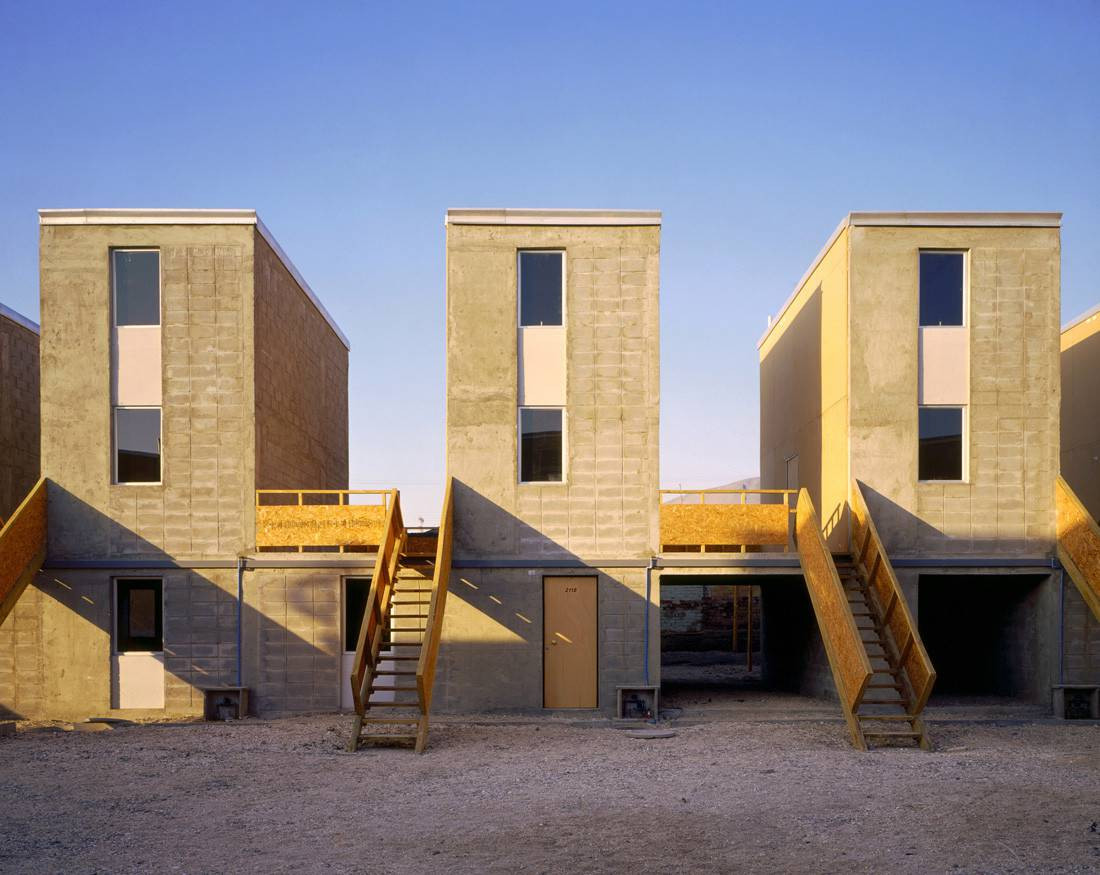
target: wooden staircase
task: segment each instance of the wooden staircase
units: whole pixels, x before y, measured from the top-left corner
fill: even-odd
[[[1056,512],[1057,556],[1096,619],[1100,621],[1100,527],[1063,477],[1058,476],[1055,486]]]
[[[931,750],[929,738],[904,672],[905,655],[899,651],[887,629],[885,612],[870,587],[867,570],[861,565],[854,564],[851,554],[834,555],[834,562],[872,671],[869,682],[865,686],[863,695],[853,713],[865,744],[869,741],[884,743],[915,743],[923,750]]]
[[[41,567],[46,555],[47,529],[47,484],[44,478],[38,481],[31,491],[7,521],[0,521],[0,602],[0,626],[4,621]]]
[[[387,520],[386,533],[380,546],[364,615],[351,679],[356,715],[348,749],[355,752],[361,743],[412,744],[418,754],[426,747],[435,667],[440,643],[451,561],[452,489],[447,486],[434,557],[406,551],[410,540],[401,522],[398,499],[395,495]]]

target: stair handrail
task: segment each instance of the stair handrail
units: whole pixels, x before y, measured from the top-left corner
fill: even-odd
[[[444,497],[437,543],[431,598],[425,625],[426,631],[417,666],[416,679],[418,698],[422,715],[427,715],[431,704],[436,665],[441,638],[443,620],[451,567],[453,526],[453,478],[448,477]]]
[[[864,747],[855,715],[872,675],[871,665],[854,619],[832,555],[823,536],[817,513],[806,489],[802,488],[799,493],[796,511],[796,539],[800,563],[822,635],[838,695],[856,746]]]
[[[16,602],[44,561],[47,548],[47,482],[45,477],[39,479],[13,513],[0,527],[0,625],[13,609]]]
[[[926,704],[936,680],[937,674],[924,646],[906,599],[870,512],[860,482],[853,478],[851,488],[850,513],[850,545],[853,563],[866,569],[869,587],[873,590],[883,612],[884,623],[891,633],[912,693],[911,714],[920,714]]]
[[[1056,551],[1058,558],[1096,618],[1100,621],[1100,527],[1065,479],[1060,474],[1056,480],[1055,494],[1056,510]]]
[[[399,490],[389,490],[388,503],[382,537],[379,544],[350,677],[355,711],[360,716],[364,714],[371,677],[376,667],[383,634],[388,623],[394,582],[406,538],[400,506]]]

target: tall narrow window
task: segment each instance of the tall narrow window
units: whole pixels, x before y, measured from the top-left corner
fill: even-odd
[[[921,251],[919,255],[919,305],[921,326],[964,326],[965,282],[965,256],[963,252]]]
[[[161,482],[161,408],[143,408],[117,407],[115,413],[116,482],[121,484],[156,483]]]
[[[525,482],[561,482],[563,478],[563,410],[559,408],[520,408],[520,481]]]
[[[117,249],[111,251],[111,267],[113,330],[112,335],[112,377],[114,481],[121,484],[158,483],[162,481],[161,422],[162,387],[161,366],[161,303],[159,250],[151,249]]]
[[[162,581],[158,579],[118,579],[116,583],[116,596],[117,602],[116,651],[120,653],[131,652],[163,652],[163,640]]]
[[[918,463],[918,475],[920,480],[939,480],[958,481],[963,479],[963,432],[964,424],[963,407],[939,407],[925,406],[918,409],[919,446]]]
[[[563,322],[563,272],[564,252],[520,251],[518,260],[520,325],[525,327],[532,326],[561,326]]]

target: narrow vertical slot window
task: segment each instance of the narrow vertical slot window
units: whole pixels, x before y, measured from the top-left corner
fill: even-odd
[[[962,407],[928,407],[919,407],[918,414],[919,443],[918,464],[918,478],[923,481],[962,481],[964,474],[964,460],[963,456],[964,440],[964,416]]]
[[[563,326],[564,273],[564,253],[559,251],[520,251],[518,260],[520,327],[541,326]]]
[[[564,443],[563,436],[563,410],[559,408],[520,408],[520,480],[525,483],[540,482],[562,482],[564,469],[563,458]]]
[[[919,298],[920,326],[964,326],[965,300],[965,252],[921,251],[919,255]]]
[[[121,484],[156,483],[161,482],[161,408],[132,408],[120,407],[115,410],[115,436],[116,457],[115,466],[116,482]]]

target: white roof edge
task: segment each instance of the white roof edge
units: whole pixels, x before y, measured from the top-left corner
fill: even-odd
[[[850,212],[846,221],[853,226],[901,226],[924,227],[1061,227],[1062,212],[963,212]]]
[[[40,326],[36,323],[0,302],[0,317],[4,317],[26,329],[36,334],[40,334]]]
[[[1059,212],[903,212],[864,211],[847,213],[812,262],[758,341],[756,349],[760,349],[795,299],[805,283],[845,228],[853,226],[906,227],[1060,227],[1063,213]]]
[[[154,225],[158,224],[231,225],[254,225],[320,314],[347,349],[351,349],[349,340],[315,293],[253,209],[200,209],[150,208],[98,209],[40,209],[38,213],[40,225],[79,225],[113,224]]]
[[[1100,303],[1091,308],[1063,325],[1061,329],[1061,333],[1065,333],[1083,323],[1097,317],[1100,317]]]
[[[526,208],[452,208],[446,210],[445,224],[499,225],[618,226],[660,226],[662,222],[661,210],[562,209]]]
[[[794,301],[806,282],[816,269],[844,230],[849,226],[850,214],[840,222],[797,283],[792,291],[757,342],[757,349],[760,349]]]

